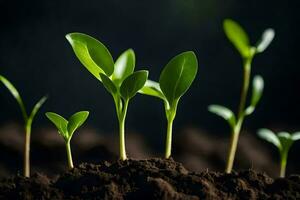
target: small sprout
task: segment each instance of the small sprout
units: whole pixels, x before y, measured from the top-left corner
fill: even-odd
[[[275,133],[268,129],[260,129],[257,134],[258,134],[259,137],[271,143],[277,147],[279,151],[280,157],[280,177],[285,177],[287,161],[288,157],[288,153],[290,148],[295,141],[300,140],[300,132],[297,132],[293,134],[291,134],[287,132],[280,132],[276,135]]]
[[[70,33],[65,36],[71,45],[77,57],[80,61],[87,69],[91,73],[100,81],[101,81],[106,89],[113,97],[119,123],[119,131],[120,143],[119,147],[120,151],[120,160],[126,160],[127,158],[125,144],[125,122],[129,100],[134,97],[139,90],[144,86],[148,76],[148,71],[142,70],[134,72],[135,64],[135,55],[133,50],[129,49],[120,55],[115,64],[109,51],[102,43],[88,35],[80,33]]]
[[[228,155],[226,169],[226,173],[231,173],[233,165],[238,142],[238,140],[241,129],[245,116],[249,115],[253,113],[262,95],[264,86],[264,82],[262,77],[258,75],[254,76],[252,83],[252,94],[250,104],[247,108],[246,105],[246,99],[247,99],[250,80],[251,71],[251,67],[252,61],[255,55],[262,52],[269,46],[273,39],[275,35],[274,29],[267,29],[264,31],[260,40],[255,46],[251,46],[250,41],[248,36],[244,30],[239,24],[232,20],[226,19],[224,22],[224,30],[227,37],[239,52],[243,60],[243,82],[238,111],[236,115],[232,111],[227,108],[223,106],[217,105],[210,105],[208,108],[209,111],[218,115],[222,117],[227,121],[230,126],[231,130],[231,142]]]
[[[63,117],[55,113],[51,112],[47,112],[46,115],[49,120],[55,125],[58,130],[58,132],[63,138],[65,140],[68,163],[69,168],[71,169],[74,167],[73,164],[72,155],[70,146],[70,142],[74,132],[85,122],[88,117],[89,113],[88,111],[81,111],[74,114],[67,120]]]
[[[28,114],[25,107],[22,99],[19,93],[12,83],[4,77],[0,75],[0,80],[10,92],[16,100],[21,110],[23,117],[24,121],[25,135],[24,156],[24,168],[23,175],[26,177],[30,177],[30,145],[31,129],[33,120],[35,116],[41,107],[45,102],[48,98],[46,96],[42,97],[34,106],[30,114]]]
[[[143,88],[138,92],[148,95],[158,97],[164,101],[165,110],[167,121],[167,128],[165,158],[169,158],[171,156],[172,136],[172,130],[173,122],[176,116],[177,106],[180,99],[189,88],[194,80],[197,74],[198,64],[196,56],[193,52],[189,51],[180,54],[171,59],[165,67],[162,72],[159,79],[159,83],[149,80],[148,80]]]

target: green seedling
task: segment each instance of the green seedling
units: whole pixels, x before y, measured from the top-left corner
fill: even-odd
[[[133,50],[129,49],[120,55],[115,63],[108,49],[100,42],[94,38],[85,34],[79,33],[70,33],[65,36],[71,45],[77,57],[90,73],[99,80],[113,97],[119,123],[119,135],[120,143],[119,147],[121,160],[126,160],[127,158],[125,144],[125,121],[129,100],[134,97],[139,90],[144,86],[148,76],[148,71],[142,70],[134,72],[135,64],[135,55]]]
[[[192,51],[188,51],[180,54],[171,59],[165,67],[160,75],[159,82],[148,80],[143,88],[139,91],[140,93],[160,98],[164,102],[165,112],[167,120],[167,130],[166,139],[165,154],[165,158],[169,158],[171,156],[172,138],[172,132],[173,122],[175,118],[177,109],[178,103],[180,99],[183,95],[189,88],[194,80],[196,76],[198,68],[198,64],[196,56]]]
[[[58,133],[62,136],[65,141],[67,155],[68,163],[69,168],[71,169],[74,167],[73,164],[72,155],[70,146],[70,142],[74,132],[85,122],[88,117],[89,113],[88,111],[81,111],[74,114],[67,120],[63,117],[55,113],[51,112],[47,112],[46,115],[49,120],[55,125],[58,130]]]
[[[277,147],[279,151],[280,157],[280,177],[285,177],[287,161],[288,157],[288,153],[290,148],[295,141],[300,140],[300,132],[297,132],[293,134],[291,134],[287,132],[280,132],[276,135],[275,133],[268,129],[260,129],[257,134],[258,134],[259,137],[271,143]]]
[[[33,120],[37,113],[41,107],[45,102],[48,98],[46,96],[42,97],[34,106],[31,112],[32,113],[27,113],[27,112],[22,99],[19,93],[12,83],[4,77],[0,75],[0,80],[10,92],[16,100],[21,110],[23,116],[24,122],[25,134],[24,155],[24,164],[23,175],[26,177],[30,177],[30,145],[31,129]]]
[[[225,34],[241,55],[243,62],[243,82],[238,110],[237,115],[236,115],[229,109],[223,106],[217,105],[209,105],[209,111],[218,115],[222,117],[227,121],[230,126],[231,130],[231,141],[227,160],[226,169],[226,173],[231,173],[233,165],[238,142],[238,140],[241,129],[245,116],[252,114],[256,107],[262,95],[263,90],[264,82],[262,77],[257,75],[253,78],[252,89],[252,95],[250,105],[246,108],[246,99],[247,99],[250,80],[251,71],[251,67],[252,61],[255,55],[263,52],[269,45],[274,38],[275,34],[273,29],[266,29],[263,33],[260,41],[254,46],[250,45],[248,36],[242,27],[238,24],[232,20],[227,19],[223,22]]]

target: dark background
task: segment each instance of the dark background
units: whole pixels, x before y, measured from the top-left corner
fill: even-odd
[[[21,93],[29,109],[42,96],[46,94],[50,97],[33,126],[51,126],[42,113],[46,111],[54,111],[66,116],[80,110],[90,110],[91,114],[88,120],[88,125],[104,132],[110,133],[117,130],[117,122],[112,98],[103,87],[78,61],[64,35],[70,32],[82,32],[96,37],[108,47],[115,60],[122,51],[133,47],[137,58],[137,69],[149,69],[151,79],[157,80],[162,69],[171,58],[181,52],[188,50],[195,51],[199,61],[199,69],[197,77],[189,91],[181,100],[175,123],[175,133],[187,126],[201,127],[211,133],[226,135],[228,131],[227,123],[207,111],[207,105],[214,103],[222,104],[236,110],[238,102],[242,77],[241,60],[238,53],[226,38],[222,28],[222,21],[226,18],[234,18],[247,30],[253,44],[258,40],[263,30],[269,27],[275,28],[276,34],[275,40],[264,53],[256,56],[253,63],[253,74],[261,74],[265,80],[265,92],[256,112],[245,120],[245,128],[254,132],[261,127],[274,127],[289,131],[299,130],[300,113],[299,72],[298,60],[299,32],[297,21],[298,14],[297,5],[291,1],[267,0],[242,1],[238,0],[180,0],[124,1],[116,0],[66,1],[56,0],[42,1],[38,0],[28,1],[0,0],[0,73],[12,81]],[[165,119],[162,101],[146,96],[138,95],[130,102],[126,128],[148,136],[149,143],[163,143],[165,130]],[[0,125],[12,121],[22,121],[18,106],[6,89],[0,86]]]

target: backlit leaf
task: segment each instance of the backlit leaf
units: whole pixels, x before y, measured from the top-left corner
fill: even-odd
[[[236,22],[230,19],[225,19],[227,20],[224,20],[223,26],[225,33],[228,38],[236,48],[243,57],[248,57],[250,54],[250,48],[251,48],[248,36],[247,34],[241,26]]]
[[[148,71],[144,70],[139,70],[141,71],[137,71],[127,77],[123,82],[120,88],[120,92],[122,97],[125,99],[129,99],[131,98],[144,86],[148,76]]]
[[[115,63],[114,67],[114,71],[112,75],[112,81],[118,85],[122,85],[121,84],[126,77],[133,73],[135,66],[135,55],[133,50],[132,49],[128,49],[128,50],[122,53]]]
[[[113,59],[110,53],[106,47],[100,42],[94,38],[85,34],[81,33],[70,33],[65,36],[71,45],[77,57],[80,61],[97,79],[101,80],[100,77],[100,73],[104,73],[108,76],[109,76],[113,73],[114,69],[114,64]]]
[[[228,122],[232,129],[235,126],[236,120],[234,113],[229,109],[223,106],[219,105],[210,105],[208,108],[209,111],[223,118]]]
[[[188,89],[190,87],[196,76],[198,68],[198,64],[196,56],[193,51],[189,51],[180,54],[171,59],[165,67],[161,73],[159,81],[160,87],[164,95],[167,99],[170,105],[177,101]]]
[[[258,134],[259,137],[273,144],[279,148],[281,149],[282,148],[280,140],[278,138],[275,133],[268,129],[260,129],[257,134]]]

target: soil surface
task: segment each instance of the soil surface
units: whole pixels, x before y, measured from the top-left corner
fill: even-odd
[[[155,158],[146,160],[136,160],[118,161],[113,163],[105,162],[98,164],[83,163],[77,167],[62,174],[56,180],[50,180],[46,176],[39,174],[35,174],[30,178],[24,178],[21,176],[17,176],[7,179],[3,179],[0,183],[0,199],[103,199],[196,199],[291,199],[300,199],[300,175],[292,175],[284,179],[272,179],[268,175],[249,170],[227,174],[217,172],[205,171],[200,173],[190,172],[181,164],[170,159],[161,159]]]

